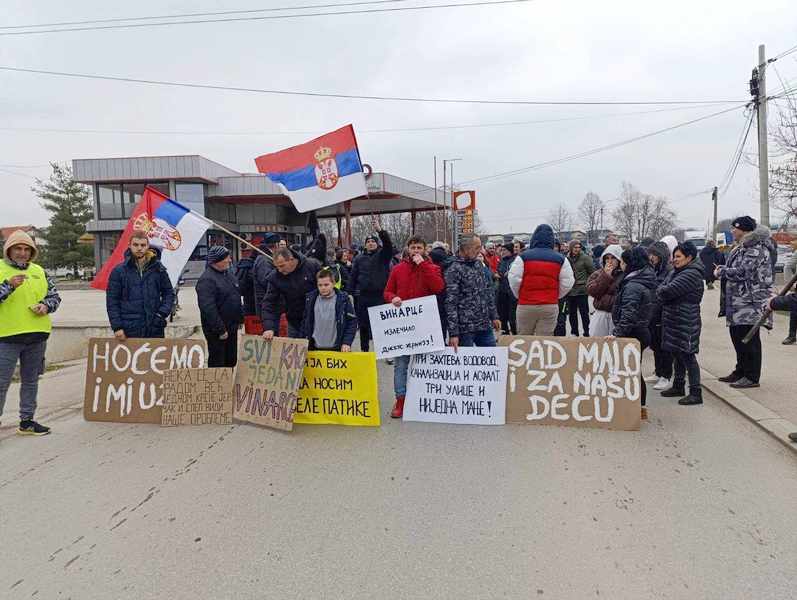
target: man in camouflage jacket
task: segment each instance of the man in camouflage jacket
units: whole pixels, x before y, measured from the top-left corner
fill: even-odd
[[[481,249],[481,240],[476,236],[463,236],[460,240],[458,257],[445,272],[446,292],[446,310],[448,323],[449,345],[455,348],[459,346],[474,346],[487,347],[496,345],[496,338],[493,329],[500,330],[500,325],[492,283],[485,275],[485,267],[477,258]]]
[[[762,360],[760,334],[758,330],[748,344],[741,342],[761,317],[768,301],[772,294],[773,274],[771,255],[774,246],[769,228],[758,225],[752,217],[746,216],[735,220],[730,228],[736,243],[728,258],[727,264],[718,266],[715,271],[715,276],[722,281],[720,316],[725,316],[736,353],[737,361],[733,372],[719,380],[730,383],[732,387],[741,388],[759,387]],[[771,318],[764,326],[772,328]]]

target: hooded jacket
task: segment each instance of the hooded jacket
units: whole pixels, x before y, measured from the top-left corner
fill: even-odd
[[[498,320],[494,289],[491,280],[489,268],[476,259],[467,259],[459,257],[446,271],[445,277],[446,291],[446,312],[449,336],[456,337],[466,333],[473,333],[492,329],[492,321]]]
[[[384,301],[390,303],[396,297],[408,300],[441,293],[445,287],[440,268],[427,258],[418,265],[408,258],[401,261],[391,272],[383,293]]]
[[[39,253],[34,240],[22,230],[16,230],[10,234],[3,247],[3,258],[0,262],[0,341],[25,344],[40,342],[46,340],[51,329],[51,319],[49,314],[58,309],[61,299],[55,286],[54,280],[47,275],[42,267],[34,262]],[[24,245],[31,248],[31,257],[28,263],[24,264],[17,263],[10,258],[10,249],[17,245]],[[47,315],[37,315],[30,310],[30,305],[41,304],[47,307]],[[9,280],[18,274],[27,276],[22,284],[14,288]]]
[[[576,258],[568,252],[567,259],[571,266],[574,278],[574,283],[569,293],[569,296],[583,296],[587,295],[587,284],[589,277],[595,270],[592,258],[590,257],[582,250]]]
[[[755,325],[762,315],[765,303],[770,299],[773,283],[773,272],[771,260],[771,252],[774,245],[771,240],[770,229],[764,226],[758,226],[754,231],[746,233],[730,253],[726,266],[719,266],[719,276],[722,280],[720,316],[725,316],[728,326]],[[771,316],[765,326],[771,329],[772,323]]]
[[[711,282],[715,281],[714,270],[716,266],[721,265],[725,263],[725,258],[722,252],[718,248],[707,245],[699,251],[699,257],[704,269],[704,277],[706,281]]]
[[[284,275],[274,268],[268,276],[266,282],[268,286],[261,307],[261,316],[264,330],[278,331],[279,320],[281,312],[284,306],[288,322],[297,329],[301,327],[304,317],[306,295],[316,289],[316,275],[322,266],[315,260],[309,258],[291,249],[292,254],[298,261],[297,267],[290,274]]]
[[[510,286],[520,305],[544,305],[555,304],[572,289],[574,282],[573,271],[568,260],[559,253],[554,251],[554,234],[550,225],[542,224],[537,227],[533,234],[530,248],[518,255],[510,268],[508,276]]]
[[[614,256],[619,262],[622,252],[620,245],[609,245],[603,252],[600,258],[601,267],[594,271],[589,277],[586,288],[589,295],[594,298],[593,306],[597,310],[611,313],[618,290],[623,277],[623,272],[618,266],[610,276],[602,267],[605,263],[605,257],[609,255]]]
[[[170,315],[174,301],[174,292],[166,269],[160,261],[160,250],[151,247],[146,254],[147,259],[141,270],[129,249],[125,251],[125,260],[114,268],[109,277],[106,293],[106,308],[110,324],[113,331],[123,330],[128,338],[164,338],[167,317]]]
[[[205,334],[221,335],[235,329],[243,320],[243,311],[241,301],[241,293],[237,278],[228,270],[222,272],[209,265],[196,284],[196,288],[202,328]]]
[[[656,295],[662,306],[662,349],[671,352],[681,352],[696,355],[699,351],[699,344],[702,327],[700,307],[704,293],[704,270],[702,262],[694,259],[683,268],[672,270],[663,284],[658,287]]]
[[[353,263],[350,280],[349,291],[354,295],[379,295],[383,294],[390,273],[394,250],[393,244],[389,235],[385,230],[380,230],[378,234],[383,246],[372,252],[365,251],[356,257]]]
[[[342,345],[351,346],[358,328],[358,320],[348,295],[340,290],[335,290],[336,300],[335,310],[336,328],[336,335],[335,348],[339,350]],[[309,350],[316,350],[313,336],[315,325],[315,304],[319,296],[317,289],[307,294],[305,303],[304,316],[301,331],[301,336],[309,340]]]
[[[662,240],[651,245],[648,249],[649,255],[654,255],[659,258],[659,263],[653,269],[659,286],[664,283],[673,268],[670,260],[671,252],[668,245]],[[662,306],[658,296],[654,295],[650,319],[650,325],[653,327],[660,326],[662,321]]]
[[[614,335],[618,337],[631,337],[639,340],[643,348],[649,345],[650,333],[648,325],[653,297],[657,284],[655,273],[649,264],[647,252],[643,248],[637,247],[631,250],[631,260],[627,265],[625,275],[620,285],[613,309]]]

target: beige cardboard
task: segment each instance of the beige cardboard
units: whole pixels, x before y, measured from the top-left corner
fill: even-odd
[[[307,339],[274,338],[270,341],[265,341],[261,336],[243,335],[240,340],[234,388],[234,410],[233,415],[235,419],[286,431],[292,430],[298,390],[302,377],[308,346]]]
[[[638,430],[640,426],[641,400],[640,343],[633,339],[621,338],[608,342],[601,338],[579,338],[524,336],[502,336],[498,345],[508,346],[508,363],[506,423],[557,425],[625,430]]]
[[[91,338],[89,342],[84,403],[84,418],[88,421],[161,424],[163,396],[162,390],[163,374],[167,369],[204,368],[206,357],[205,340],[187,339],[129,339],[121,342],[113,338]]]
[[[207,368],[205,369],[181,369],[165,371],[163,377],[163,393],[162,426],[203,425],[232,425],[233,397],[233,368]]]

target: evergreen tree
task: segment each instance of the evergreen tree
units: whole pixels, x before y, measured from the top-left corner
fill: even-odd
[[[92,217],[93,212],[88,189],[74,180],[70,167],[50,163],[53,170],[48,181],[37,180],[32,190],[41,200],[41,204],[50,214],[50,223],[45,235],[47,245],[42,262],[48,268],[66,267],[71,269],[77,279],[79,267],[93,266],[94,262],[93,249],[91,245],[77,243],[79,238],[86,233],[86,225]]]

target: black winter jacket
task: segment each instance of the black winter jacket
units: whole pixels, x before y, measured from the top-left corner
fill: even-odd
[[[244,305],[244,315],[257,315],[255,294],[253,269],[255,260],[254,258],[242,258],[236,265],[235,275]]]
[[[253,278],[254,296],[256,315],[259,311],[268,287],[267,277],[275,270],[270,250],[264,249],[268,257],[258,253],[257,257],[255,258],[252,273]],[[265,248],[261,245],[261,249]]]
[[[448,326],[448,334],[455,337],[467,333],[472,333],[492,329],[492,321],[498,320],[494,290],[490,279],[485,276],[485,266],[479,260],[458,258],[447,269],[444,276],[446,285],[446,311]]]
[[[509,284],[508,275],[510,269],[517,255],[513,255],[503,256],[499,262],[497,272],[500,277],[498,281],[498,295],[507,296],[514,299],[514,295]]]
[[[663,307],[662,316],[662,349],[666,351],[693,354],[699,353],[699,344],[702,327],[700,306],[704,292],[704,268],[702,262],[694,260],[683,268],[672,270],[666,280],[658,289],[656,294]]]
[[[621,282],[614,304],[612,313],[614,325],[614,336],[619,337],[626,337],[635,338],[641,342],[643,350],[650,343],[649,321],[653,298],[657,284],[656,278],[652,267],[647,266],[639,270],[626,274]]]
[[[348,294],[335,289],[336,297],[335,315],[336,321],[336,335],[335,348],[339,349],[343,344],[351,346],[358,328],[358,320]],[[317,289],[306,295],[304,314],[304,318],[301,328],[301,335],[309,340],[309,350],[315,350],[315,343],[312,336],[315,324],[315,303],[319,296]]]
[[[380,230],[378,234],[383,246],[372,252],[365,252],[357,256],[353,263],[348,291],[354,295],[382,295],[386,286],[390,271],[394,250],[393,244],[390,237],[386,231]]]
[[[657,286],[663,285],[673,268],[669,260],[669,251],[665,252],[659,245],[653,244],[649,249],[649,254],[656,254],[660,260],[657,266],[653,267],[657,282]],[[659,327],[662,323],[662,306],[656,294],[653,294],[650,321],[650,327]]]
[[[241,295],[237,279],[229,270],[222,272],[209,265],[198,281],[196,286],[202,329],[205,334],[222,335],[226,332],[236,329],[243,319],[243,311],[241,301]]]
[[[700,250],[699,257],[704,269],[704,279],[709,282],[712,282],[716,280],[714,273],[716,266],[725,264],[725,256],[719,249],[706,246]]]
[[[106,292],[106,308],[112,331],[122,329],[128,338],[164,338],[165,328],[174,303],[174,291],[167,271],[160,261],[160,250],[150,248],[150,259],[141,273],[129,250],[125,251],[125,261],[114,268],[110,275]]]
[[[301,254],[291,250],[299,262],[296,268],[292,273],[285,275],[274,269],[267,278],[268,289],[263,299],[261,310],[261,316],[264,330],[278,331],[279,320],[282,308],[284,306],[288,322],[296,328],[301,327],[304,317],[306,295],[316,289],[316,275],[322,266],[316,260],[307,258]]]

